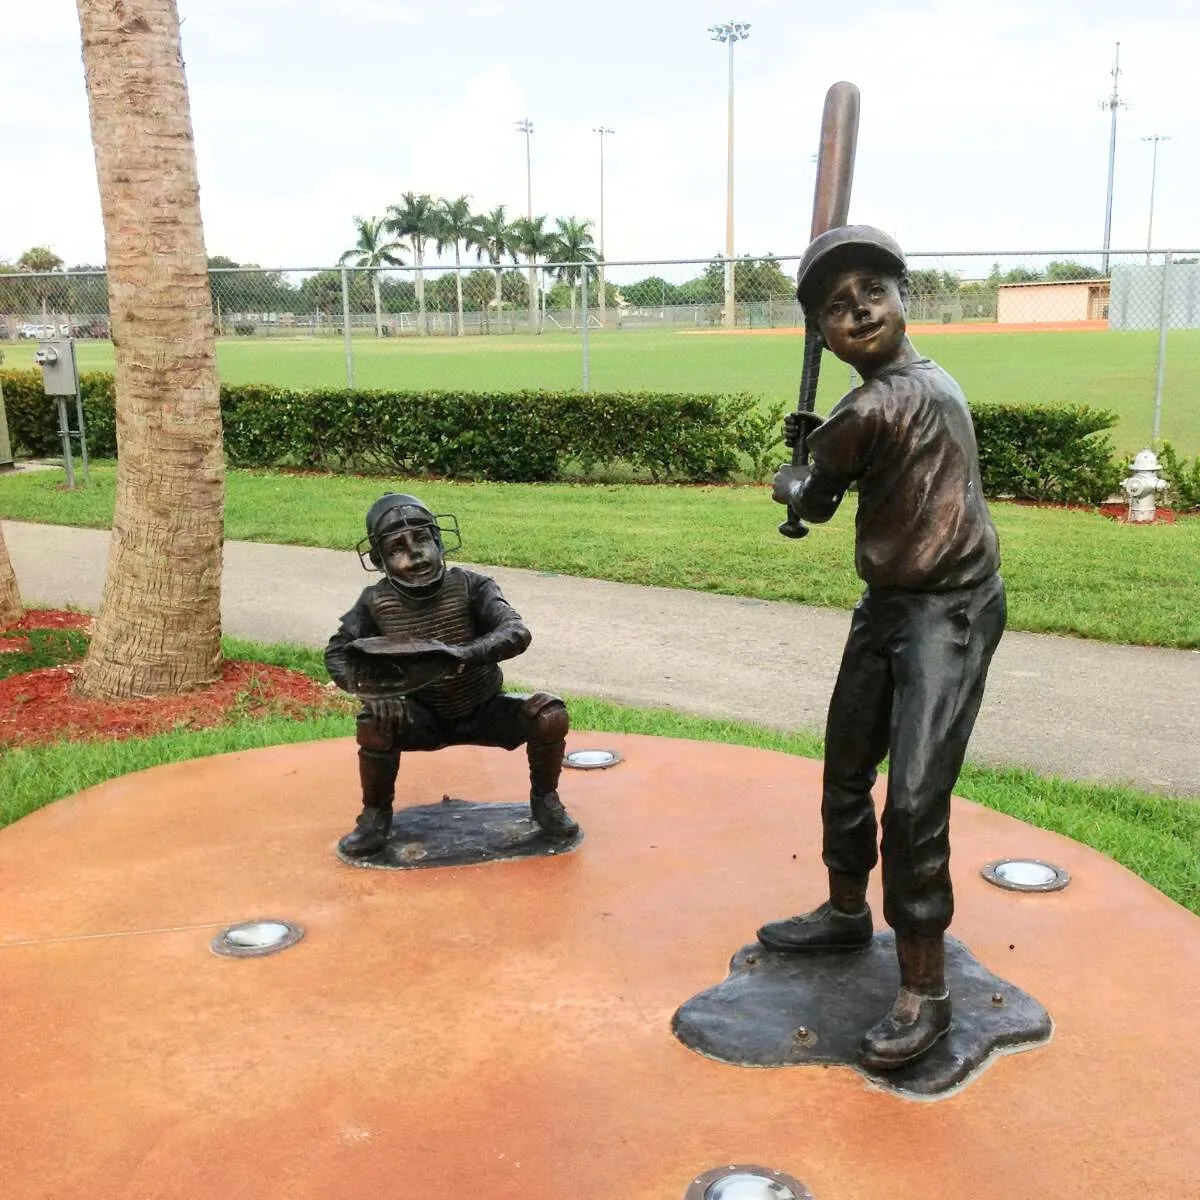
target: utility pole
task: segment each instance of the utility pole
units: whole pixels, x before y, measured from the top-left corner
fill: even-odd
[[[604,189],[604,136],[614,134],[614,130],[603,125],[592,130],[600,136],[600,202],[599,247],[600,256],[599,271],[599,318],[602,328],[606,322],[605,252],[605,212]]]
[[[1113,68],[1111,73],[1113,82],[1111,97],[1100,103],[1100,108],[1111,110],[1111,124],[1103,247],[1102,271],[1105,276],[1109,275],[1109,253],[1110,247],[1117,122],[1117,109],[1125,106],[1119,97],[1119,55],[1120,43],[1117,41]]]
[[[1170,136],[1155,134],[1142,137],[1141,140],[1153,143],[1152,165],[1147,240],[1146,247],[1147,251],[1146,262],[1150,265],[1155,194],[1157,146],[1160,141],[1170,140]]]
[[[535,131],[531,119],[525,118],[515,122],[517,130],[525,134],[527,177],[527,218],[531,227],[532,223],[531,156],[530,136]],[[535,257],[531,251],[528,256],[527,281],[529,295],[530,333],[537,334],[537,325],[536,278]]]
[[[727,130],[727,184],[726,245],[724,271],[724,324],[732,328],[736,321],[734,259],[734,46],[737,41],[748,39],[750,27],[748,23],[728,21],[722,24],[708,27],[713,40],[728,45],[728,107]]]

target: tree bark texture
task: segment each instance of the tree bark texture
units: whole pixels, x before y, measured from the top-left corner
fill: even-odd
[[[77,0],[92,132],[105,233],[112,335],[116,353],[116,427],[119,461],[111,551],[99,618],[77,689],[86,696],[114,698],[181,693],[213,681],[219,674],[224,467],[212,314],[190,114],[175,0]]]
[[[0,629],[17,621],[23,614],[23,607],[16,577],[7,549],[2,530],[0,528]]]

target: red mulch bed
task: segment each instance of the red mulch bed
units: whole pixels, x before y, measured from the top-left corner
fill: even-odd
[[[1135,523],[1129,521],[1128,512],[1128,505],[1125,503],[1099,504],[1099,512],[1104,516],[1122,523]],[[1154,522],[1143,522],[1147,524],[1174,524],[1181,515],[1176,511],[1168,508],[1158,507],[1155,512]]]
[[[1059,509],[1088,512],[1097,512],[1103,516],[1121,523],[1131,523],[1128,518],[1128,503],[1123,501],[1093,505],[1019,499],[1010,499],[1003,502],[1024,507]],[[1154,521],[1143,523],[1169,525],[1196,515],[1195,513],[1183,513],[1167,508],[1157,507]]]
[[[78,698],[72,690],[81,662],[36,670],[0,679],[0,747],[40,744],[67,739],[123,739],[182,729],[199,730],[225,724],[235,711],[240,715],[287,715],[299,718],[337,703],[325,687],[302,673],[257,663],[225,661],[218,682],[184,695],[112,702]],[[93,618],[87,614],[36,609],[5,630],[88,628]]]

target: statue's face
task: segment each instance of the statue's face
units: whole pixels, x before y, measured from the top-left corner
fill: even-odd
[[[896,279],[868,266],[847,268],[832,278],[818,314],[818,321],[827,346],[840,359],[850,364],[866,379],[893,360],[904,345],[906,326],[903,299]]]
[[[421,589],[437,583],[444,573],[444,558],[435,536],[435,528],[431,525],[399,526],[383,533],[380,538],[379,549],[387,576],[403,587]]]

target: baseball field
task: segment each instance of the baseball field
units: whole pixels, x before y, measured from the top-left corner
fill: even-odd
[[[1153,429],[1158,337],[1156,332],[1113,332],[1103,328],[1004,332],[993,325],[978,327],[914,327],[911,332],[917,348],[940,363],[958,379],[971,403],[1086,405],[1111,410],[1119,416],[1113,441],[1121,452],[1132,452],[1149,443]],[[609,330],[589,332],[589,373],[592,390],[747,392],[771,401],[794,402],[803,340],[800,330],[760,330],[725,332]],[[583,378],[580,333],[553,332],[537,337],[525,335],[377,339],[371,332],[353,338],[354,385],[365,388],[498,390],[579,388]],[[223,382],[262,383],[294,388],[346,386],[346,354],[340,337],[255,336],[220,338],[217,357]],[[1177,330],[1168,335],[1162,402],[1162,435],[1187,457],[1200,451],[1200,330]],[[849,384],[849,370],[826,354],[817,408],[825,413]],[[81,370],[113,368],[111,343],[80,341],[76,348]],[[32,366],[35,343],[6,344],[6,367]]]

